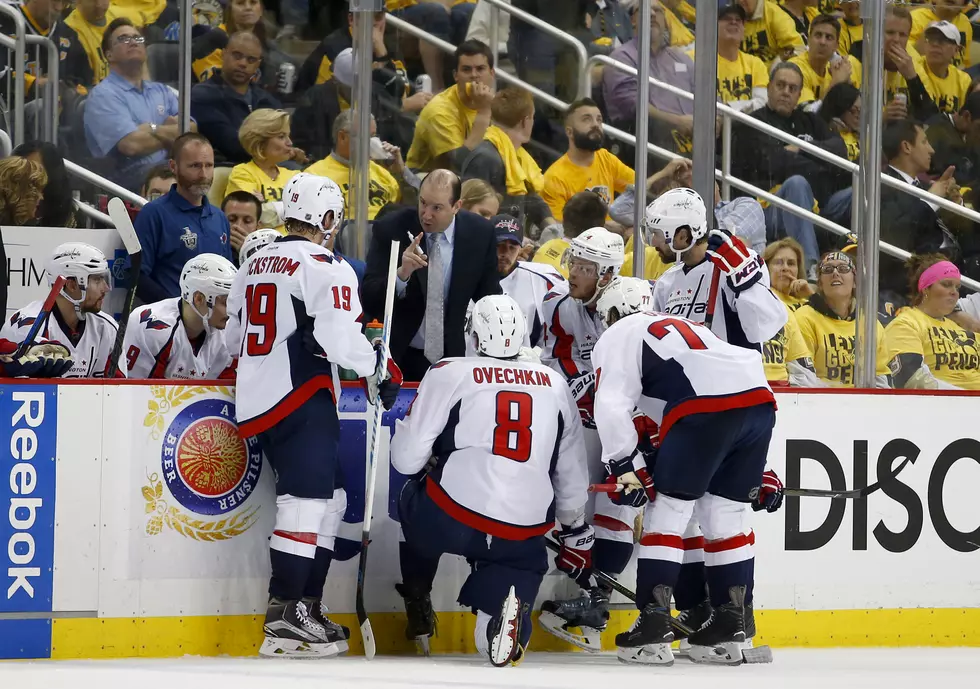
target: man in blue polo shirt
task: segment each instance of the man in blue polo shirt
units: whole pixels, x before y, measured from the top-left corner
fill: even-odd
[[[91,92],[85,103],[84,124],[87,145],[93,156],[108,159],[114,163],[110,178],[129,189],[136,191],[149,169],[167,160],[167,153],[180,133],[178,121],[178,102],[173,92],[167,85],[142,79],[147,58],[144,37],[129,19],[120,17],[112,21],[104,32],[101,46],[111,71]],[[191,129],[196,131],[196,125],[192,122]]]
[[[136,217],[135,228],[142,246],[142,260],[137,295],[145,304],[180,296],[179,278],[183,267],[187,261],[201,253],[214,253],[232,260],[229,223],[223,211],[209,203],[207,195],[213,181],[214,155],[212,147],[206,138],[197,133],[187,133],[177,138],[173,146],[170,164],[176,180],[169,192],[144,206]]]

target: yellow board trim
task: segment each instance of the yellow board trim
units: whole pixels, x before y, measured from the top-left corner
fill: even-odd
[[[157,658],[190,655],[213,656],[247,656],[256,654],[262,635],[263,616],[239,616],[120,618],[94,619],[77,618],[53,620],[51,659],[91,659],[137,657]],[[871,610],[817,611],[770,610],[756,612],[759,631],[755,643],[781,647],[811,647],[980,646],[980,609],[877,609]],[[438,614],[438,635],[431,641],[434,653],[475,653],[473,638],[474,616],[464,610]],[[414,644],[404,639],[404,615],[400,613],[375,613],[370,616],[380,654],[402,654],[414,652]],[[608,630],[603,635],[603,649],[614,650],[614,636],[631,625],[637,613],[633,610],[612,610]],[[575,649],[537,626],[536,615],[531,647],[535,651],[569,651]],[[353,629],[350,647],[351,654],[363,654],[363,647],[354,614],[336,614],[330,618]]]

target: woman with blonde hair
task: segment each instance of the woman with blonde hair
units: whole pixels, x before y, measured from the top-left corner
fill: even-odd
[[[967,331],[949,318],[958,302],[961,276],[957,267],[940,254],[912,255],[907,264],[912,307],[903,308],[885,330],[886,343],[895,387],[913,389],[980,389],[980,352],[975,334]]]
[[[281,224],[278,218],[278,213],[272,204],[282,201],[282,191],[286,184],[298,171],[279,166],[288,160],[305,161],[305,153],[300,149],[294,148],[291,141],[289,115],[282,110],[260,109],[251,113],[243,122],[239,131],[239,141],[252,158],[250,162],[237,165],[232,169],[225,191],[225,197],[236,191],[244,191],[254,194],[264,203],[260,227],[277,227]]]
[[[43,190],[47,183],[47,175],[42,165],[30,159],[17,156],[12,156],[0,160],[0,225],[22,226],[34,224],[39,206],[43,198]]]
[[[489,219],[498,214],[500,206],[501,197],[488,182],[478,179],[470,179],[463,182],[461,188],[461,209],[475,213]]]
[[[832,387],[854,387],[854,359],[856,332],[855,268],[852,259],[845,253],[839,251],[826,254],[817,265],[818,280],[816,293],[811,296],[807,303],[794,313],[805,343],[813,355],[813,365],[818,378]],[[888,354],[885,345],[884,328],[877,322],[876,387],[888,388]]]
[[[794,239],[788,237],[769,244],[763,253],[763,258],[768,268],[770,276],[771,290],[791,311],[795,311],[805,304],[814,291],[806,279],[802,246]]]

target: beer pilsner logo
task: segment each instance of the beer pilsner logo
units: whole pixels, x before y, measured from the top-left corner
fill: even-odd
[[[166,527],[188,538],[210,542],[230,539],[247,531],[257,520],[259,504],[247,502],[258,482],[262,467],[262,457],[257,438],[241,439],[236,423],[232,389],[223,387],[153,386],[144,425],[151,428],[151,437],[161,440],[159,459],[142,490],[147,515],[146,534],[154,537]],[[201,398],[203,394],[212,391],[218,395]]]

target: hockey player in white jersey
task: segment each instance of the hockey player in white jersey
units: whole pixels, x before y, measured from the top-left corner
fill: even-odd
[[[654,290],[653,311],[684,317],[696,323],[707,323],[719,338],[731,344],[756,349],[777,334],[787,321],[786,309],[769,290],[769,275],[760,256],[727,230],[710,230],[706,209],[701,197],[692,189],[678,188],[666,192],[646,208],[645,222],[651,243],[665,261],[677,261],[657,280]]]
[[[46,266],[49,285],[53,285],[57,277],[66,277],[66,282],[38,339],[62,343],[68,349],[73,365],[61,376],[67,378],[103,377],[106,373],[118,326],[112,318],[101,310],[104,300],[110,289],[109,271],[106,259],[102,251],[95,247],[81,242],[67,242],[56,247]],[[21,308],[8,319],[0,330],[0,338],[19,344],[25,340],[43,305],[44,297]]]
[[[678,188],[666,192],[646,208],[645,224],[651,243],[665,261],[676,259],[676,263],[656,281],[653,296],[653,311],[682,317],[695,323],[704,324],[720,339],[730,344],[760,351],[763,344],[777,335],[787,321],[787,310],[769,289],[769,274],[760,256],[727,230],[710,230],[707,212],[700,196],[692,189]],[[682,572],[674,591],[675,603],[686,626],[696,629],[708,621],[711,611],[705,593],[703,538],[696,517],[692,518],[684,537],[685,551]],[[781,502],[781,484],[774,472],[767,472],[767,484],[775,493],[765,493],[766,503],[758,505],[756,509],[776,510]],[[686,639],[681,638],[681,651],[686,653],[688,646]]]
[[[546,295],[554,290],[567,291],[567,283],[564,277],[550,265],[546,264],[518,260],[523,243],[524,233],[519,220],[508,215],[498,215],[490,220],[495,228],[497,245],[498,271],[501,276],[500,284],[503,291],[517,303],[525,317],[527,325],[524,347],[536,347],[542,345],[543,335],[543,307]]]
[[[242,437],[256,436],[276,475],[277,517],[270,543],[272,572],[262,655],[329,656],[347,650],[347,630],[329,620],[321,601],[337,531],[347,506],[339,466],[338,365],[366,377],[370,403],[380,398],[388,409],[399,391],[400,373],[394,364],[389,365],[390,376],[378,370],[382,355],[362,334],[360,322],[362,314],[355,275],[351,266],[321,245],[339,227],[345,206],[341,191],[331,180],[301,173],[289,181],[283,191],[286,236],[263,248],[237,273],[228,302],[231,332],[239,332],[237,346],[240,354],[236,390],[236,411]]]
[[[556,520],[563,525],[558,537],[562,547],[555,563],[573,578],[589,574],[594,531],[585,521],[588,481],[578,410],[563,377],[542,364],[517,360],[525,334],[524,318],[515,300],[505,295],[488,295],[474,306],[469,335],[479,356],[444,359],[427,371],[407,418],[398,421],[391,448],[391,463],[397,471],[414,477],[406,483],[399,500],[399,512],[406,545],[400,590],[406,595],[406,604],[425,607],[431,617],[429,595],[440,556],[444,553],[463,555],[473,567],[459,594],[459,603],[476,611],[475,643],[495,667],[518,663],[522,658],[531,634],[530,610],[549,564],[544,538]]]
[[[231,262],[219,255],[206,253],[190,259],[183,267],[180,278],[181,297],[168,299],[136,309],[130,315],[123,346],[127,377],[135,379],[226,379],[234,377],[233,357],[225,339],[225,328],[228,321],[227,301],[237,270]]]
[[[249,258],[265,246],[277,240],[282,236],[277,230],[269,228],[263,228],[254,231],[247,235],[242,244],[239,251],[239,265],[243,265],[247,262]]]
[[[645,511],[637,573],[636,604],[641,614],[631,629],[616,636],[618,656],[626,662],[665,665],[673,664],[670,604],[685,552],[683,537],[693,514],[703,527],[706,577],[713,612],[709,620],[689,637],[692,660],[739,665],[755,631],[753,608],[754,536],[749,523],[748,504],[758,502],[775,415],[775,400],[764,374],[760,353],[723,342],[703,326],[679,317],[642,312],[623,318],[611,326],[593,351],[597,377],[596,420],[603,447],[603,461],[627,493],[645,493],[651,502]],[[633,419],[636,408],[660,425],[660,446],[652,469],[637,450]]]
[[[562,260],[562,265],[568,269],[567,289],[557,288],[546,295],[542,308],[545,324],[541,361],[565,376],[576,400],[584,428],[583,435],[592,483],[602,482],[604,476],[600,445],[593,418],[594,372],[591,359],[592,349],[605,327],[596,310],[597,301],[618,273],[624,261],[624,245],[621,237],[602,228],[592,228],[573,239]],[[579,579],[581,595],[565,601],[544,601],[539,621],[546,630],[585,650],[596,651],[600,649],[600,633],[607,625],[610,588],[603,584],[596,586],[589,575]],[[617,504],[623,496],[595,495],[593,524],[596,534],[594,557],[595,567],[611,576],[621,573],[628,563],[633,543],[633,526],[639,510],[633,505]]]

